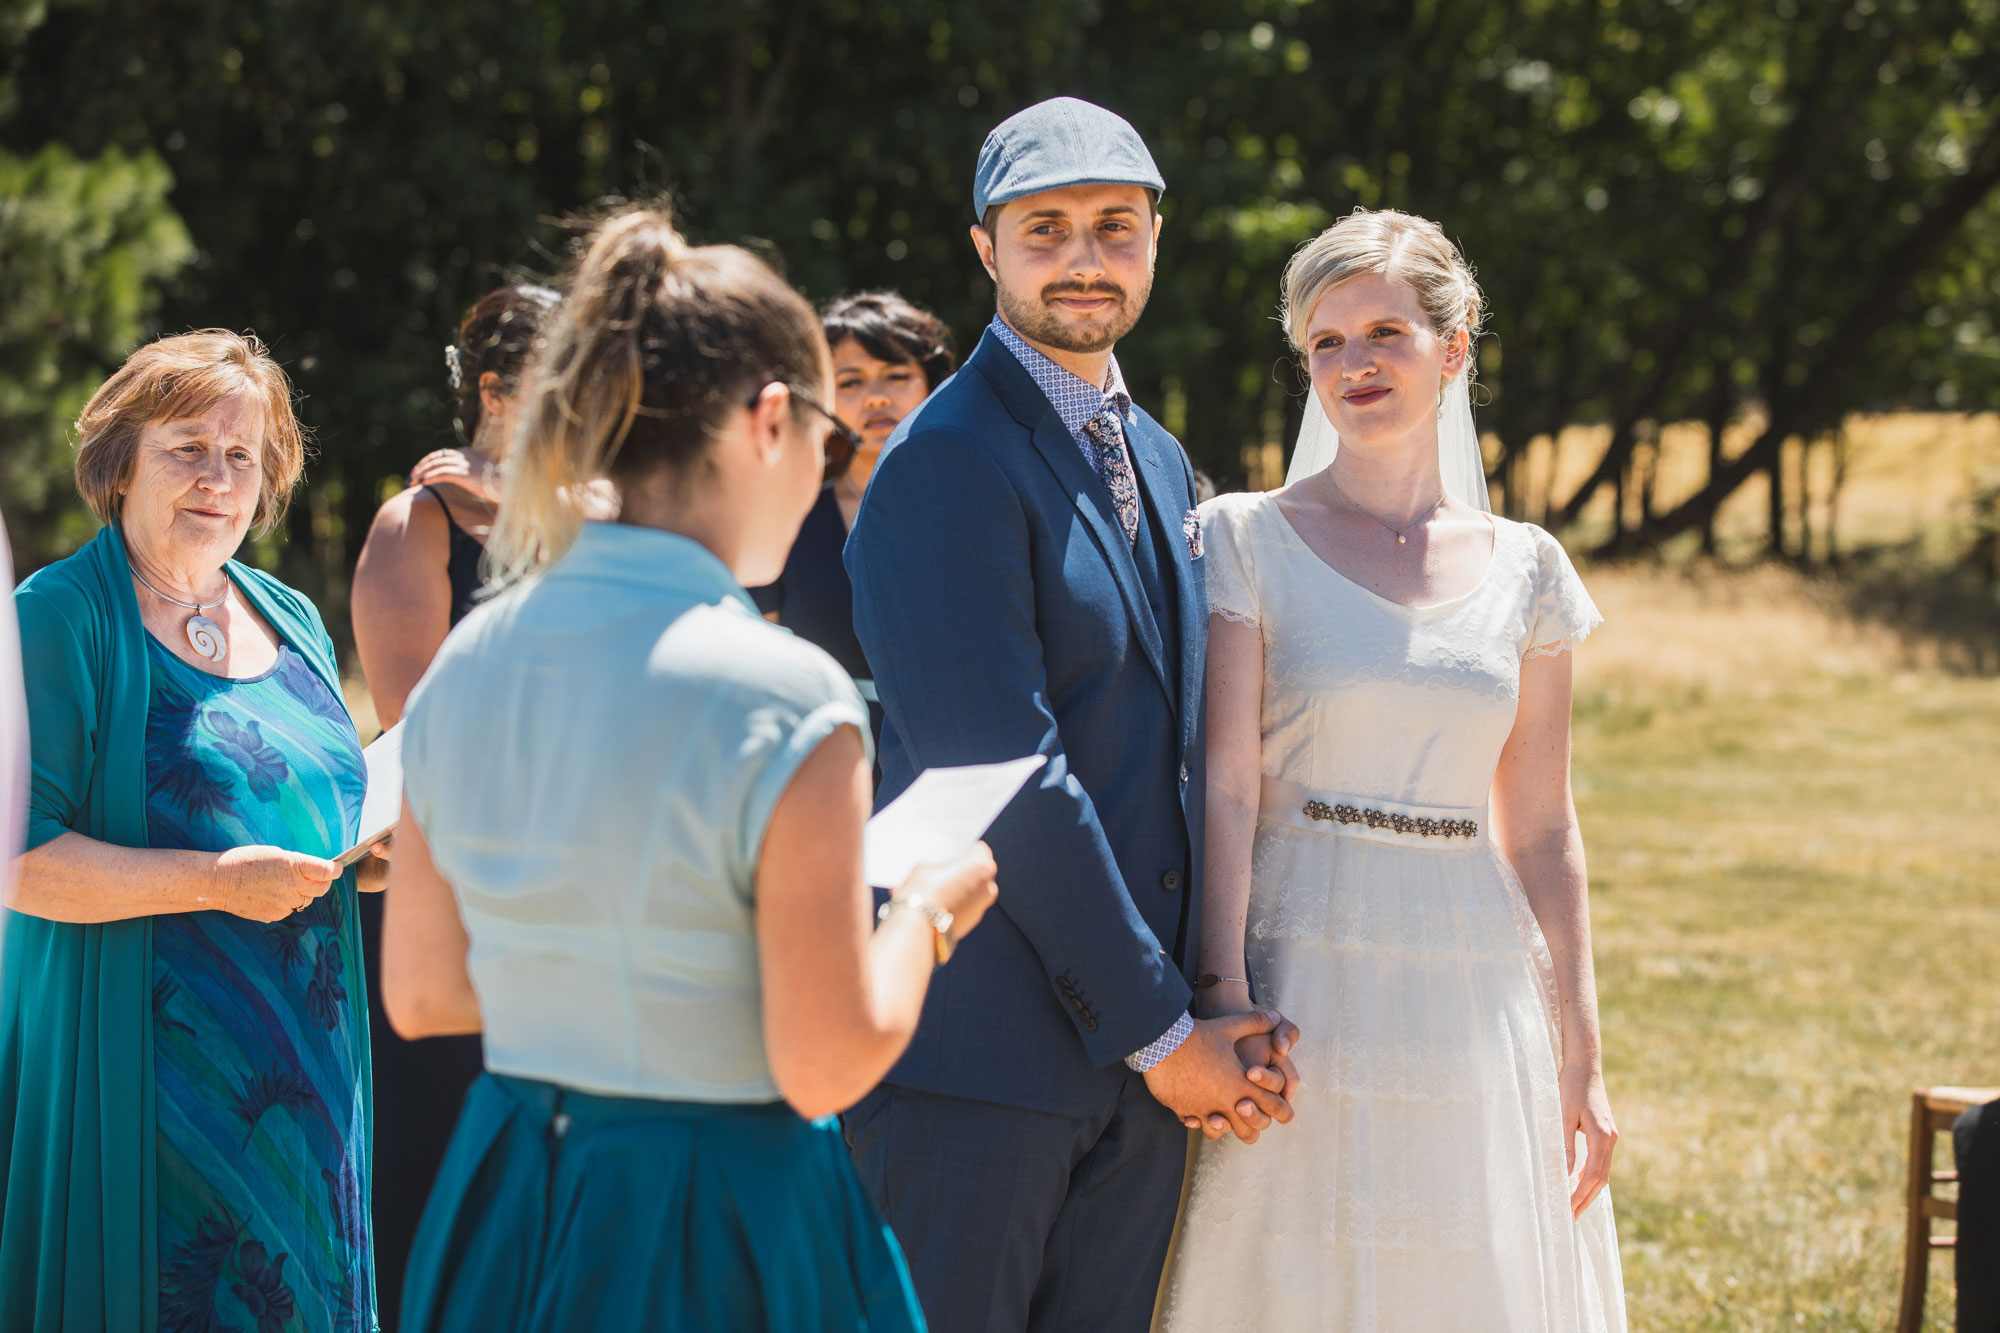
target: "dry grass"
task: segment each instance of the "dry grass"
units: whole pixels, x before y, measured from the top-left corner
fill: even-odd
[[[1890,630],[1854,620],[1844,610],[1838,587],[1781,567],[1759,566],[1737,571],[1708,564],[1600,570],[1588,581],[1608,623],[1578,658],[1578,693],[1660,703],[1739,693],[1763,697],[1809,678],[1838,680],[1893,673],[1912,660],[1908,644]]]
[[[1922,1082],[2000,1084],[2000,1019],[1989,990],[2000,969],[2000,819],[2000,693],[1991,681],[1907,668],[1908,649],[1886,631],[1849,620],[1834,590],[1786,571],[1600,570],[1589,577],[1608,623],[1578,654],[1577,797],[1591,851],[1608,1077],[1624,1134],[1616,1187],[1635,1330],[1882,1329],[1892,1325],[1899,1277],[1904,1118],[1910,1086]],[[1930,1328],[1950,1327],[1950,1263],[1935,1260]]]
[[[2000,692],[1993,678],[1942,669],[1985,658],[1894,630],[1880,581],[1866,589],[1781,569],[1689,563],[1586,571],[1608,623],[1578,654],[1576,781],[1591,861],[1608,1079],[1623,1132],[1616,1186],[1634,1330],[1880,1330],[1893,1326],[1899,1287],[1907,1097],[1917,1083],[2000,1084],[2000,1012],[1990,993],[2000,962]],[[1940,586],[1972,533],[1973,496],[2000,484],[2000,415],[1913,414],[1851,420],[1838,440],[1787,453],[1793,478],[1803,462],[1815,554],[1894,548],[1896,564],[1872,571]],[[1568,494],[1596,462],[1605,433],[1578,428],[1534,446],[1529,493]],[[1663,431],[1652,503],[1660,511],[1692,493],[1707,474],[1707,434],[1699,425]],[[1753,555],[1765,545],[1767,496],[1760,478],[1723,507],[1717,529],[1723,557]],[[1954,633],[1990,638],[2000,614],[1978,594],[1960,597]],[[1952,1326],[1951,1266],[1935,1256],[1927,1329]],[[1609,498],[1601,496],[1570,543],[1577,548],[1610,526]],[[1725,439],[1731,454],[1746,445],[1757,423],[1739,422]]]

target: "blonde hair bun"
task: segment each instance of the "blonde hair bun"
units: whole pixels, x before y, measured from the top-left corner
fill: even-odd
[[[1298,248],[1284,270],[1281,317],[1293,348],[1303,353],[1309,314],[1328,291],[1354,278],[1371,274],[1387,274],[1411,287],[1434,330],[1442,336],[1462,327],[1473,345],[1483,330],[1484,298],[1471,267],[1456,244],[1431,220],[1401,211],[1357,209]]]

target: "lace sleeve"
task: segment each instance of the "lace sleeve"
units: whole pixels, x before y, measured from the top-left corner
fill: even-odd
[[[1242,526],[1247,516],[1242,510],[1241,501],[1257,497],[1229,494],[1205,502],[1198,511],[1203,552],[1202,565],[1209,610],[1230,620],[1253,626],[1261,625],[1261,611],[1249,543],[1245,541]]]
[[[1539,549],[1535,599],[1529,614],[1529,629],[1523,659],[1558,655],[1576,647],[1602,622],[1602,617],[1563,548],[1555,538],[1538,527],[1530,527]]]

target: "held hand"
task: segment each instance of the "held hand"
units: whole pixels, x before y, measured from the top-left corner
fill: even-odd
[[[1585,1142],[1585,1159],[1571,1197],[1572,1217],[1581,1215],[1608,1183],[1612,1151],[1619,1137],[1611,1114],[1600,1068],[1593,1062],[1565,1065],[1559,1077],[1561,1111],[1568,1170],[1576,1171],[1576,1136],[1581,1132]]]
[[[1278,1027],[1269,1033],[1259,1033],[1238,1040],[1234,1045],[1236,1055],[1250,1081],[1284,1099],[1288,1104],[1294,1100],[1302,1079],[1288,1054],[1297,1042],[1300,1033],[1297,1026],[1281,1018]],[[1210,1113],[1206,1120],[1210,1138],[1219,1137],[1230,1128],[1227,1118],[1218,1113]],[[1190,1124],[1189,1128],[1200,1128],[1199,1124]]]
[[[1303,1079],[1289,1055],[1301,1039],[1300,1028],[1280,1015],[1278,1025],[1271,1032],[1252,1035],[1236,1042],[1236,1051],[1248,1077],[1291,1101]],[[1195,994],[1194,1012],[1198,1017],[1211,1018],[1255,1011],[1260,1007],[1251,1002],[1246,984],[1238,981],[1226,981],[1214,986],[1198,989]]]
[[[1244,1038],[1235,1043],[1235,1051],[1249,1078],[1275,1090],[1288,1101],[1294,1100],[1303,1079],[1289,1055],[1302,1038],[1298,1026],[1280,1015],[1278,1024],[1272,1032]]]
[[[1234,1044],[1245,1038],[1273,1032],[1283,1019],[1271,1011],[1255,1009],[1245,1013],[1195,1021],[1192,1033],[1180,1048],[1144,1074],[1150,1092],[1191,1128],[1199,1128],[1212,1140],[1231,1130],[1245,1143],[1253,1143],[1272,1122],[1289,1123],[1294,1115],[1283,1095],[1246,1078]]]
[[[498,504],[502,488],[500,470],[496,462],[483,458],[474,459],[459,448],[447,448],[434,451],[419,460],[410,475],[410,485],[415,486],[442,484],[453,485],[490,504]]]
[[[936,907],[952,914],[952,940],[961,940],[977,925],[997,896],[996,866],[989,847],[983,842],[976,842],[966,854],[952,862],[918,867],[895,892],[896,898],[920,891]]]
[[[270,846],[250,846],[231,849],[218,855],[215,865],[217,908],[245,918],[267,923],[278,921],[311,903],[326,892],[341,871],[332,861]]]

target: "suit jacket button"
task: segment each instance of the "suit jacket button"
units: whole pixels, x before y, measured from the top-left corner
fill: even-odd
[[[1181,888],[1182,880],[1181,872],[1170,870],[1162,876],[1160,883],[1163,890],[1170,893],[1176,892]]]
[[[1190,780],[1190,776],[1189,771],[1186,765],[1182,764],[1179,771],[1179,781],[1184,784]]]

